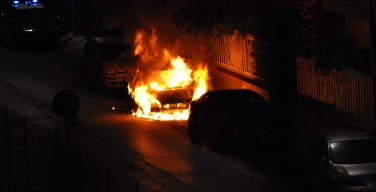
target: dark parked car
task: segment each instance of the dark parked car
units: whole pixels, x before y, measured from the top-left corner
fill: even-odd
[[[210,147],[216,150],[222,151],[226,151],[229,149],[239,149],[251,147],[252,148],[256,148],[266,141],[266,136],[273,132],[274,127],[272,118],[273,118],[269,104],[263,97],[254,91],[247,89],[226,89],[224,90],[216,90],[207,92],[196,100],[191,101],[190,106],[190,112],[188,120],[188,133],[190,140],[194,143],[201,145],[203,140],[208,141]]]
[[[364,131],[347,129],[334,129],[321,132],[312,138],[308,144],[306,150],[302,156],[302,168],[301,168],[307,188],[313,191],[376,191],[376,141],[374,137]]]
[[[35,0],[18,1],[14,0],[15,1],[1,1],[0,13],[0,38],[6,45],[18,48],[19,46],[31,43],[38,47],[44,45],[51,46],[60,47],[62,43],[62,38],[65,32],[62,22],[62,17],[56,13],[57,11]]]

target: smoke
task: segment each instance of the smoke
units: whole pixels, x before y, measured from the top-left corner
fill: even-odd
[[[138,30],[142,29],[150,33],[152,28],[156,29],[159,42],[166,45],[173,44],[178,34],[178,32],[171,21],[170,17],[172,12],[178,9],[186,3],[184,1],[170,0],[95,0],[93,3],[93,9],[99,11],[102,15],[103,19],[102,23],[106,28],[123,27],[123,35],[126,40],[133,41],[136,33]]]
[[[154,31],[156,33],[158,50],[162,52],[166,48],[171,54],[174,58],[178,55],[184,58],[190,65],[199,66],[203,66],[211,61],[209,51],[203,46],[197,47],[198,40],[194,38],[191,39],[184,35],[184,40],[182,39],[183,35],[178,32],[171,20],[171,13],[178,10],[180,7],[185,6],[188,0],[85,0],[93,3],[92,8],[101,13],[103,19],[102,22],[105,27],[110,29],[117,27],[122,27],[123,37],[125,41],[135,43],[136,34],[139,30],[143,30],[148,38],[151,39]],[[163,68],[164,63],[151,63],[159,68]],[[147,48],[154,48],[152,47],[144,46]],[[152,67],[144,67],[148,69]]]

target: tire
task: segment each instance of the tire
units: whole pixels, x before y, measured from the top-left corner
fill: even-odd
[[[188,135],[192,143],[196,144],[197,145],[201,146],[201,141],[202,137],[199,132],[198,127],[189,121],[188,122]]]

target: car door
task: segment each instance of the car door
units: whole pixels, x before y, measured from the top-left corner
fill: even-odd
[[[204,99],[201,103],[200,111],[201,111],[200,117],[201,121],[200,130],[202,135],[207,138],[211,139],[215,139],[216,130],[218,126],[218,113],[219,113],[218,109],[218,105],[215,97],[213,97],[209,95],[209,96],[204,98]]]

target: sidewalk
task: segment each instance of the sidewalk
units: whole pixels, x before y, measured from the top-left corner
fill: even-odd
[[[375,135],[375,131],[372,125],[367,124],[357,120],[335,112],[323,107],[318,104],[314,104],[306,101],[297,101],[297,112],[298,110],[296,121],[297,126],[296,134],[299,134],[303,137],[296,141],[298,146],[303,147],[308,140],[316,133],[322,130],[338,128],[343,129],[343,128],[348,129],[358,129],[363,130],[372,134]]]
[[[72,130],[70,140],[64,125],[64,121],[53,113],[48,99],[40,97],[32,92],[23,90],[0,80],[0,87],[2,91],[0,95],[0,155],[0,191],[36,191],[40,192],[87,191],[93,192],[114,191],[132,191],[143,192],[160,191],[173,192],[196,191],[189,186],[141,159],[137,155],[125,148],[99,135],[89,131],[89,127],[82,121]]]

